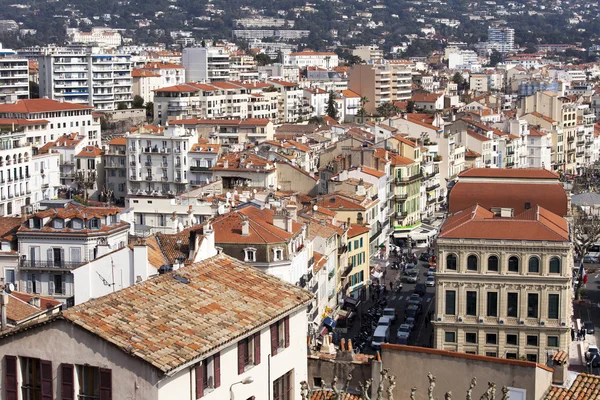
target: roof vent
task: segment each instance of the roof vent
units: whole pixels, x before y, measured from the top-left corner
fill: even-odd
[[[178,275],[174,275],[174,279],[184,284],[189,284],[190,280],[182,276]]]

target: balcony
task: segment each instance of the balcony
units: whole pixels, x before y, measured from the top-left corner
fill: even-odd
[[[315,294],[317,293],[319,288],[318,281],[316,281],[310,289],[311,292]]]
[[[146,161],[145,164],[145,166],[152,166],[152,161]]]
[[[427,192],[432,191],[440,187],[440,186],[439,182],[438,184],[431,185],[426,187],[426,190]]]
[[[585,141],[583,140],[578,140],[576,143],[577,146],[583,146],[585,145]]]
[[[60,260],[20,260],[19,265],[21,269],[41,269],[39,270],[48,269],[72,269],[82,264],[82,262],[68,262]]]
[[[49,187],[49,183],[43,183],[41,186],[42,189],[48,189]]]
[[[344,254],[347,250],[348,252],[348,246],[345,244],[338,247],[338,254]]]
[[[396,177],[396,184],[407,183],[413,182],[423,177],[423,175],[422,173],[418,173],[409,177]]]
[[[130,176],[130,180],[135,181],[137,180],[137,177],[135,176]]]
[[[353,268],[353,265],[351,264],[349,264],[344,270],[341,275],[342,278],[344,278],[348,276]]]
[[[200,172],[209,171],[209,167],[197,166],[191,166],[190,169],[191,172]]]
[[[164,176],[160,179],[164,182],[168,182],[168,177],[166,176]]]
[[[396,201],[403,201],[407,200],[408,196],[407,194],[397,194],[394,196]]]
[[[507,155],[512,155],[514,154],[514,150],[513,148],[509,148],[508,150],[507,148]]]
[[[145,180],[148,181],[152,181],[153,179],[152,175],[147,175],[149,176],[146,176]]]
[[[408,212],[406,211],[400,211],[396,212],[396,218],[401,219],[402,219],[408,216]]]
[[[570,136],[567,138],[567,142],[571,143],[572,142],[575,140],[574,136]]]
[[[506,163],[506,167],[511,168],[509,167],[513,167],[515,163],[511,161]]]

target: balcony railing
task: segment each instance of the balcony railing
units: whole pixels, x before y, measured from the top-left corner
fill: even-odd
[[[408,177],[396,177],[396,183],[406,183],[415,181],[423,177],[423,173],[419,173]]]
[[[341,275],[343,277],[341,278],[347,277],[353,268],[353,265],[351,264],[349,264],[344,270]]]
[[[195,172],[208,171],[209,169],[209,167],[197,166],[191,166],[190,169],[191,172]]]
[[[19,264],[20,268],[35,269],[44,269],[48,268],[61,269],[71,269],[77,267],[83,263],[81,262],[70,262],[59,260],[20,260]]]
[[[432,191],[440,187],[440,183],[429,186],[426,187],[426,191]]]
[[[348,246],[344,244],[344,245],[339,246],[338,249],[338,254],[342,254],[346,252],[348,250]]]

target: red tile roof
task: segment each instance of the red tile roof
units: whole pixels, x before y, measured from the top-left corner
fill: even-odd
[[[103,155],[104,152],[100,148],[93,146],[87,146],[83,148],[81,152],[76,155],[76,157],[97,157]]]
[[[312,293],[299,288],[226,255],[221,254],[199,263],[193,264],[65,310],[62,314],[65,319],[115,345],[131,356],[143,360],[164,373],[168,373],[183,365],[204,359],[218,349],[232,344],[256,329],[264,329],[271,323],[289,313],[306,306],[313,298]]]
[[[463,177],[492,178],[528,179],[541,179],[558,180],[559,176],[555,173],[546,169],[536,168],[511,169],[493,168],[473,168],[468,170],[464,171],[459,174],[459,179]]]
[[[94,107],[85,105],[40,98],[41,99],[28,99],[20,100],[13,104],[0,104],[0,114],[9,113],[36,113],[54,111],[79,110],[85,109],[92,110]]]
[[[333,391],[330,389],[314,389],[311,395],[310,400],[331,400],[335,398]],[[356,394],[342,393],[336,400],[360,400],[360,396]]]
[[[370,232],[370,228],[361,225],[355,224],[351,224],[350,228],[348,232],[347,237],[349,238],[364,234]]]
[[[124,137],[116,137],[118,138],[113,138],[113,139],[109,141],[109,145],[126,145],[126,138]]]
[[[134,69],[132,72],[132,77],[160,77],[161,75],[150,71],[145,69]]]
[[[505,218],[497,217],[491,212],[476,204],[475,206],[456,213],[449,217],[441,228],[439,239],[470,239],[503,240],[547,241],[560,242],[569,241],[569,228],[566,220],[538,206],[525,211],[513,218]]]
[[[544,400],[595,400],[600,399],[600,376],[582,373],[577,376],[569,388],[565,388],[556,386],[552,386],[544,398]]]

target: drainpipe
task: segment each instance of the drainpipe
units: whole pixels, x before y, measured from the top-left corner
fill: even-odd
[[[6,306],[9,300],[8,295],[4,290],[0,292],[0,304],[1,324],[0,331],[1,329],[3,331],[7,329],[7,325]]]

